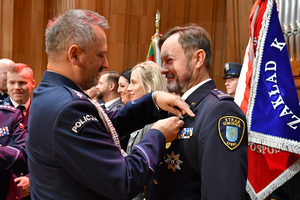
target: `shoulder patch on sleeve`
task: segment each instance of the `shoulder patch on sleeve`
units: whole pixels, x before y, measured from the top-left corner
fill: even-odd
[[[84,126],[91,122],[99,122],[97,118],[95,116],[88,114],[84,114],[86,115],[83,115],[76,120],[75,121],[72,125],[71,128],[71,132],[76,133],[74,134],[78,134]]]
[[[218,129],[220,137],[222,141],[225,145],[227,147],[231,150],[233,150],[237,148],[240,144],[244,136],[245,130],[245,122],[241,119],[237,117],[233,116],[224,116],[220,118],[218,124]]]
[[[225,92],[221,90],[215,89],[210,91],[212,92],[211,93],[215,96],[220,100],[227,99],[232,99],[233,101],[233,97]]]

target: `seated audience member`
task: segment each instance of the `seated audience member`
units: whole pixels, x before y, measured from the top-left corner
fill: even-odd
[[[130,94],[128,90],[127,89],[130,83],[131,71],[131,69],[128,69],[121,73],[118,83],[118,93],[120,94],[121,102],[122,100],[123,104],[126,104],[126,102],[131,101],[130,96]]]
[[[135,100],[140,98],[144,95],[149,93],[153,91],[166,91],[166,79],[160,72],[160,67],[154,62],[150,61],[146,61],[138,64],[133,68],[131,73],[130,84],[127,89],[129,91],[131,100]],[[135,145],[141,141],[144,136],[151,128],[153,124],[148,124],[143,128],[136,131],[130,134],[130,136],[127,147],[126,153],[130,153]],[[135,200],[140,200],[144,199],[143,193],[141,193],[133,199]]]
[[[128,90],[127,89],[130,83],[131,69],[128,69],[121,73],[121,74],[119,78],[118,85],[118,92],[120,96],[121,100],[123,104],[126,104],[126,102],[131,101],[130,96],[130,94]],[[120,142],[122,149],[124,149],[126,150],[128,142],[130,135],[125,135],[121,137],[120,138]]]
[[[118,72],[112,71],[106,71],[102,72],[97,86],[96,87],[99,91],[97,98],[100,100],[101,99],[103,100],[104,104],[104,106],[103,106],[106,110],[113,111],[117,110],[124,105],[122,102],[118,93],[118,82],[120,75]]]
[[[131,100],[135,100],[140,98],[144,95],[149,93],[153,91],[166,91],[166,79],[160,72],[160,67],[154,62],[150,61],[146,61],[138,64],[134,67],[132,69],[131,74],[130,83],[127,89],[130,95]],[[132,133],[130,139],[129,137],[128,145],[126,151],[128,153],[130,153],[134,145],[138,143],[143,137],[151,127],[154,124],[150,124],[148,125],[147,125],[143,128]]]

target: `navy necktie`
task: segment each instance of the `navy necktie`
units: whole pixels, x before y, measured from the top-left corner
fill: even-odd
[[[24,115],[25,106],[21,105],[19,105],[18,107],[17,105],[17,110],[18,108],[21,112],[21,113],[23,117]]]

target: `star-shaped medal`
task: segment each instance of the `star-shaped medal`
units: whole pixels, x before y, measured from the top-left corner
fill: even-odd
[[[173,151],[172,151],[171,155],[167,154],[167,159],[165,161],[168,165],[168,169],[170,169],[170,167],[173,171],[174,173],[176,169],[181,170],[180,166],[178,166],[182,163],[184,163],[180,160],[179,159],[180,154],[175,155]]]

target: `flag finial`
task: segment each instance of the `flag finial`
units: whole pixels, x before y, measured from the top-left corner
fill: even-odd
[[[156,33],[159,33],[159,27],[160,17],[160,13],[158,9],[156,13],[156,18],[155,23]]]

